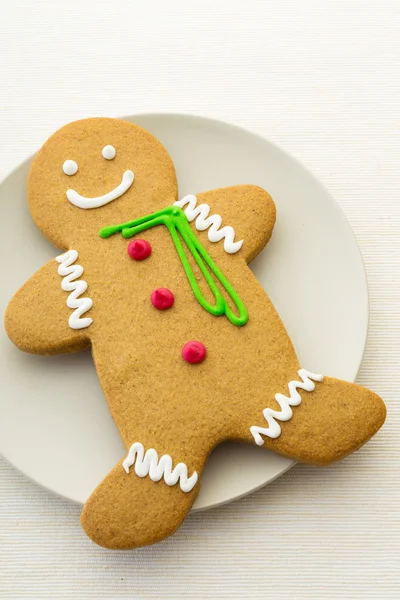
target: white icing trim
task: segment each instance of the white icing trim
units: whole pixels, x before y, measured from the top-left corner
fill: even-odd
[[[102,196],[91,198],[80,195],[79,193],[72,189],[68,189],[66,193],[68,200],[77,207],[84,209],[98,208],[122,196],[131,186],[134,180],[134,173],[130,170],[126,170],[123,175],[121,183],[115,188],[106,194]]]
[[[153,448],[149,449],[144,454],[144,446],[139,442],[135,442],[130,449],[128,455],[122,463],[126,473],[129,473],[129,468],[135,463],[135,471],[138,476],[142,478],[148,475],[152,481],[157,482],[164,478],[165,483],[169,486],[173,486],[179,481],[180,488],[184,492],[190,492],[196,484],[199,476],[195,470],[189,478],[187,464],[181,462],[176,465],[174,470],[171,456],[166,454],[159,459],[157,451]]]
[[[78,259],[78,252],[75,250],[70,250],[65,253],[55,258],[60,265],[58,268],[58,272],[63,278],[61,286],[64,291],[71,292],[68,297],[66,303],[69,308],[75,309],[69,318],[69,326],[73,329],[82,329],[90,326],[93,320],[89,317],[81,318],[82,314],[86,312],[92,307],[93,303],[90,298],[77,298],[86,291],[88,286],[85,280],[74,281],[81,277],[84,271],[81,265],[70,266]]]
[[[256,426],[250,427],[250,431],[254,438],[256,444],[260,446],[265,443],[261,436],[262,435],[275,439],[279,437],[281,433],[281,428],[275,419],[282,421],[287,421],[291,419],[293,415],[291,406],[299,406],[302,400],[300,395],[297,390],[299,388],[308,392],[314,391],[315,385],[312,380],[320,382],[324,379],[322,375],[312,373],[304,369],[300,369],[297,374],[302,378],[302,382],[296,381],[290,381],[288,385],[290,394],[290,398],[280,393],[275,394],[275,399],[281,408],[281,412],[267,408],[263,410],[263,415],[268,423],[268,428],[263,428]]]
[[[209,205],[204,203],[197,206],[197,198],[193,195],[189,195],[177,201],[173,204],[182,208],[187,204],[189,204],[184,211],[189,221],[190,222],[197,218],[195,225],[197,230],[203,231],[209,228],[208,237],[211,242],[218,242],[224,238],[224,248],[227,253],[232,254],[240,250],[243,244],[243,240],[234,242],[235,232],[232,226],[225,226],[221,228],[222,218],[219,214],[209,215],[211,210]]]

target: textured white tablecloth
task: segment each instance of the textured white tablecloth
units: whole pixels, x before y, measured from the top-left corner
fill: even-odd
[[[267,488],[231,505],[192,516],[174,537],[153,547],[131,552],[108,552],[93,545],[80,530],[78,507],[42,491],[0,460],[0,597],[28,599],[188,598],[193,599],[309,599],[400,598],[399,432],[400,282],[399,50],[400,5],[398,0],[159,0],[68,0],[2,0],[0,15],[0,178],[36,149],[56,128],[73,119],[98,115],[110,116],[156,110],[193,112],[229,120],[261,133],[299,157],[332,192],[354,228],[366,265],[370,291],[371,311],[369,342],[358,380],[383,396],[388,406],[388,423],[365,449],[327,470],[299,465]]]

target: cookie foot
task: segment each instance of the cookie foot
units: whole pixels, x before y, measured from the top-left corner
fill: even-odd
[[[362,446],[378,431],[385,421],[386,413],[385,405],[378,395],[358,385],[324,376],[321,381],[317,380],[308,388],[298,388],[300,397],[288,407],[286,402],[283,412],[276,401],[270,401],[270,406],[260,413],[260,417],[250,429],[251,441],[293,459],[316,465],[325,465],[341,459]],[[274,415],[273,420],[269,415]],[[266,417],[270,418],[268,423]]]
[[[96,544],[111,549],[131,549],[157,542],[171,535],[181,524],[190,509],[199,490],[199,485],[197,481],[191,490],[187,492],[181,490],[179,481],[175,484],[169,479],[169,486],[164,478],[154,481],[147,475],[138,476],[133,467],[125,469],[122,462],[116,466],[94,491],[84,506],[81,517],[82,526],[86,533]],[[155,475],[154,480],[159,476]]]

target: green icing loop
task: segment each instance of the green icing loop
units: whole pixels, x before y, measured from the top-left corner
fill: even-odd
[[[184,211],[180,208],[175,206],[169,206],[159,211],[126,223],[119,225],[105,227],[100,230],[101,238],[107,238],[120,231],[124,238],[129,238],[141,232],[158,225],[165,225],[168,229],[194,294],[201,306],[211,314],[217,316],[225,314],[231,323],[237,326],[244,326],[248,320],[248,313],[238,294],[208,254],[193,232]],[[200,289],[183,247],[181,240],[182,238],[202,273],[215,299],[215,305],[210,304],[203,295]],[[233,313],[211,275],[210,270],[226,291],[238,310],[238,316]]]

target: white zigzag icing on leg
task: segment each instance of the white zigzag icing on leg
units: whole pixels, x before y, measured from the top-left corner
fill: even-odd
[[[190,492],[198,481],[198,475],[196,471],[189,477],[186,463],[178,463],[173,469],[172,456],[165,454],[159,460],[157,451],[151,447],[144,454],[144,446],[139,442],[135,442],[131,447],[127,456],[123,462],[123,467],[128,474],[130,468],[134,463],[136,474],[142,478],[148,475],[152,481],[157,482],[164,478],[165,483],[169,486],[173,486],[179,481],[180,488],[184,492]]]
[[[287,421],[291,419],[293,415],[292,406],[299,406],[302,400],[297,388],[310,392],[314,391],[315,387],[313,380],[319,382],[323,380],[322,375],[312,373],[304,369],[300,369],[297,374],[302,378],[302,382],[296,381],[290,381],[288,385],[290,394],[289,398],[279,392],[274,396],[282,411],[277,411],[270,408],[263,409],[263,415],[268,424],[268,428],[262,428],[258,426],[254,426],[250,427],[250,431],[257,445],[263,445],[264,441],[261,435],[267,436],[275,440],[281,433],[281,428],[276,419],[282,421]]]

